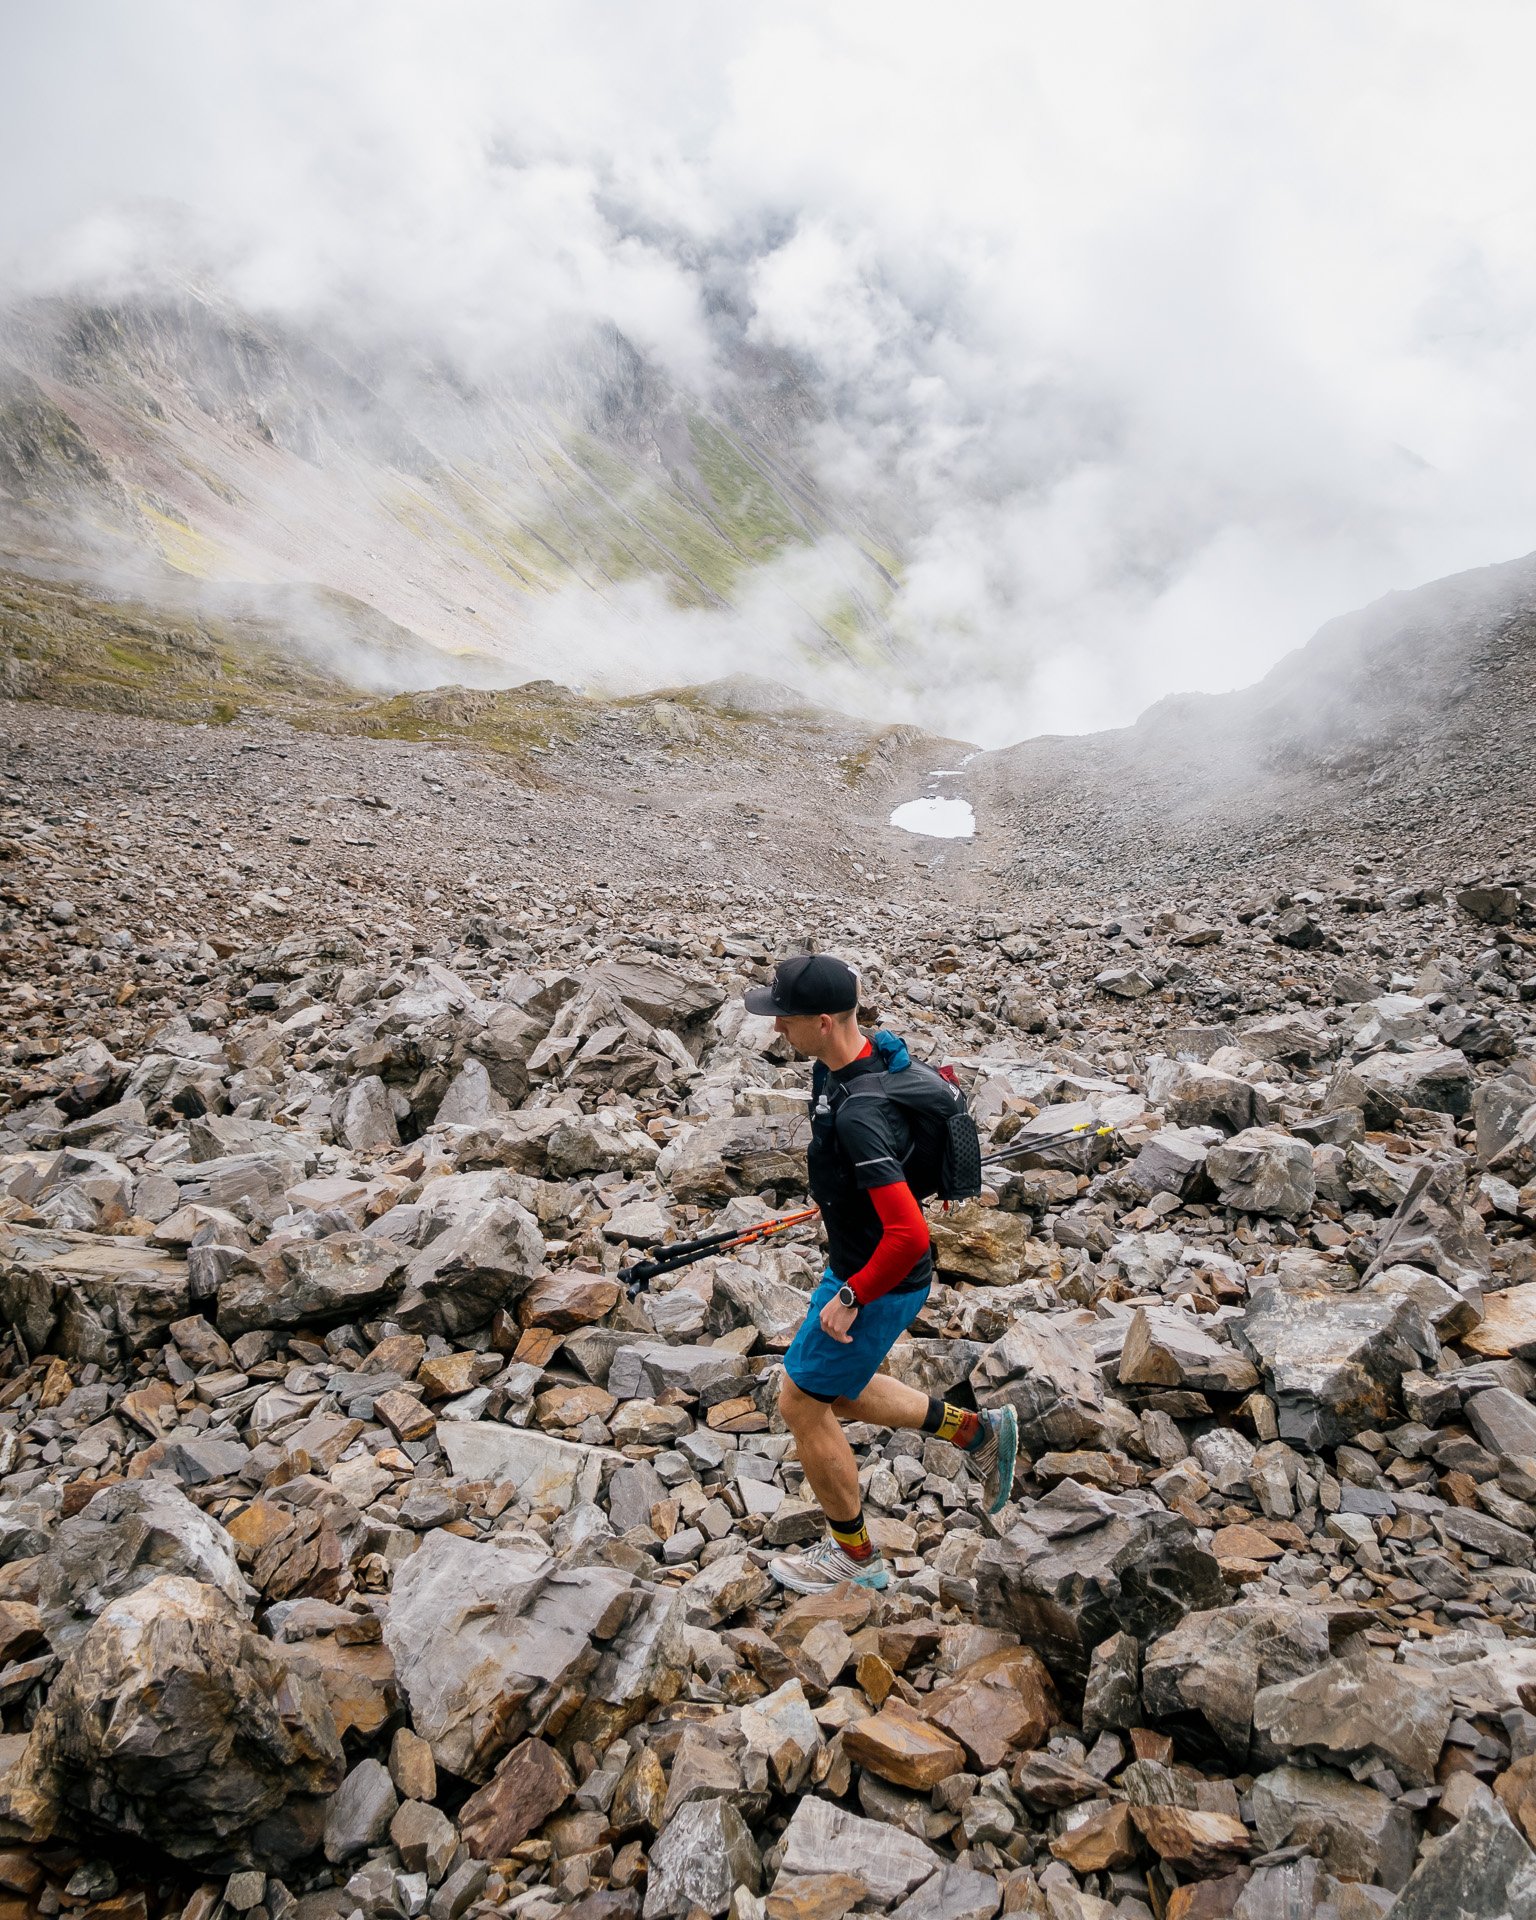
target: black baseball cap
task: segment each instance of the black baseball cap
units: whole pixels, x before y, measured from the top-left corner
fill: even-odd
[[[743,999],[750,1013],[772,1016],[812,1016],[855,1011],[858,1003],[858,977],[849,966],[829,954],[795,955],[776,964],[771,985],[749,988]]]

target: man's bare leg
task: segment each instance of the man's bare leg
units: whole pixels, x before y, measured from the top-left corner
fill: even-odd
[[[860,1507],[857,1467],[841,1423],[856,1420],[893,1429],[923,1430],[931,1403],[926,1395],[888,1375],[876,1373],[858,1397],[825,1403],[803,1393],[786,1377],[781,1388],[780,1407],[796,1441],[798,1453],[809,1484],[825,1514],[838,1518],[855,1515]],[[974,1466],[986,1475],[988,1511],[996,1512],[1011,1493],[1017,1437],[1016,1415],[1006,1407],[1001,1414],[987,1415],[993,1430],[973,1457]],[[998,1471],[998,1439],[1001,1435],[1006,1456],[1000,1477]]]
[[[844,1519],[857,1513],[860,1506],[857,1466],[836,1409],[853,1404],[848,1402],[827,1403],[804,1393],[786,1376],[780,1390],[779,1407],[792,1434],[805,1477],[824,1514]]]
[[[855,1400],[840,1399],[832,1403],[832,1409],[841,1421],[862,1421],[894,1429],[921,1429],[929,1409],[929,1397],[889,1375],[877,1373]]]

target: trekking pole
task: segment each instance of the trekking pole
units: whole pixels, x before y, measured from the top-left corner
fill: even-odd
[[[814,1207],[771,1219],[745,1229],[730,1229],[665,1246],[651,1259],[638,1262],[623,1270],[618,1276],[631,1296],[654,1278],[711,1256],[765,1239],[816,1218],[820,1210]]]
[[[655,1278],[707,1258],[774,1236],[818,1217],[820,1209],[814,1206],[740,1230],[729,1229],[664,1246],[651,1258],[622,1269],[618,1277],[631,1297]],[[1058,1134],[1022,1140],[983,1159],[980,1164],[984,1167],[1032,1153],[1049,1150],[1086,1139],[1116,1134],[1116,1128],[1085,1121]]]
[[[1112,1136],[1118,1133],[1118,1129],[1110,1125],[1088,1122],[1084,1122],[1056,1134],[1019,1139],[1000,1150],[984,1157],[980,1163],[983,1168],[1034,1153],[1041,1153],[1089,1139]]]

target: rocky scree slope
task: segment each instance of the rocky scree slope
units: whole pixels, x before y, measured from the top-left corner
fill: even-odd
[[[15,1912],[459,1920],[466,1915],[1032,1915],[1044,1920],[1430,1916],[1532,1912],[1536,1830],[1536,885],[1528,872],[1415,849],[1325,887],[1297,888],[1252,862],[1243,899],[1191,882],[1143,912],[1098,896],[1004,895],[981,911],[823,874],[787,899],[771,866],[702,879],[616,842],[606,870],[573,875],[561,815],[478,871],[449,826],[504,816],[511,786],[439,747],[347,745],[273,726],[178,731],[29,705],[8,710],[5,1057],[0,1139],[0,1889]],[[780,1360],[822,1263],[812,1232],[700,1264],[630,1300],[618,1276],[635,1251],[801,1201],[807,1073],[739,1003],[795,924],[861,965],[872,1012],[958,1072],[994,1145],[1090,1120],[1114,1132],[1015,1160],[980,1201],[932,1218],[940,1280],[890,1368],[924,1390],[1017,1409],[1028,1455],[1012,1506],[989,1520],[959,1452],[924,1436],[853,1428],[867,1512],[900,1579],[890,1592],[787,1601],[763,1561],[820,1528],[774,1404]],[[234,866],[311,808],[348,874],[296,847],[279,886]],[[434,848],[445,885],[400,899]],[[240,758],[259,764],[262,789],[228,784]]]
[[[990,880],[1028,889],[1077,885],[1138,890],[1149,871],[1158,885],[1231,880],[1257,861],[1278,879],[1303,880],[1311,864],[1348,854],[1486,865],[1528,859],[1535,826],[1532,742],[1536,713],[1536,555],[1396,593],[1327,625],[1253,687],[1226,695],[1180,695],[1158,703],[1131,728],[1089,736],[1041,738],[975,759],[966,770],[984,836],[970,863]]]

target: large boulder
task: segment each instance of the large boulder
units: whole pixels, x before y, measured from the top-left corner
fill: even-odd
[[[797,1115],[762,1114],[711,1119],[663,1151],[657,1164],[658,1174],[667,1181],[675,1198],[687,1204],[718,1205],[738,1195],[774,1189],[796,1192],[805,1188],[808,1131],[805,1119]]]
[[[930,1223],[934,1265],[941,1275],[983,1285],[1008,1286],[1035,1271],[1039,1262],[1031,1256],[1055,1251],[1031,1239],[1031,1223],[1027,1215],[982,1206],[978,1201],[963,1201],[942,1214],[935,1213]]]
[[[625,959],[605,963],[594,970],[593,978],[603,984],[620,1002],[655,1028],[671,1030],[687,1043],[696,1044],[711,1016],[725,1003],[725,989],[712,981],[683,975],[652,961]]]
[[[1283,1013],[1248,1021],[1241,1027],[1240,1036],[1244,1049],[1257,1059],[1293,1065],[1306,1065],[1326,1057],[1334,1050],[1335,1042],[1322,1022],[1312,1015],[1303,1013]]]
[[[761,1856],[746,1824],[730,1799],[710,1797],[689,1801],[677,1809],[651,1849],[644,1909],[645,1920],[664,1920],[702,1912],[708,1915],[724,1914],[737,1887],[755,1894],[761,1878]]]
[[[107,1606],[70,1655],[37,1720],[12,1799],[39,1836],[142,1840],[179,1859],[218,1869],[237,1864],[279,1865],[310,1852],[322,1836],[325,1796],[339,1787],[347,1768],[321,1682],[287,1667],[220,1591],[178,1575],[164,1575]]]
[[[219,1330],[228,1340],[258,1330],[328,1325],[374,1317],[393,1304],[399,1294],[405,1263],[401,1250],[384,1240],[344,1231],[315,1240],[278,1236],[237,1261],[218,1290],[216,1319]]]
[[[545,1244],[534,1216],[516,1200],[495,1197],[471,1211],[421,1249],[411,1260],[394,1314],[401,1326],[414,1333],[456,1336],[487,1324],[497,1309],[512,1303],[528,1290],[544,1268]]]
[[[1473,1098],[1474,1074],[1467,1057],[1456,1049],[1428,1045],[1410,1052],[1383,1051],[1340,1068],[1326,1090],[1326,1107],[1354,1107],[1362,1110],[1369,1126],[1385,1129],[1399,1126],[1405,1109],[1423,1109],[1457,1115],[1467,1112]]]
[[[1119,1630],[1143,1640],[1168,1631],[1189,1612],[1218,1609],[1226,1593],[1219,1566],[1185,1520],[1168,1512],[1149,1494],[1111,1495],[1065,1479],[1001,1537],[986,1542],[976,1560],[978,1611],[986,1623],[1008,1629],[1036,1648],[1057,1677],[1079,1688],[1086,1680],[1094,1647]]]
[[[145,1479],[103,1488],[79,1513],[63,1521],[38,1572],[38,1607],[53,1651],[65,1657],[77,1646],[106,1606],[166,1574],[180,1575],[218,1589],[234,1606],[244,1609],[247,1594],[232,1542],[223,1528],[168,1481]]]
[[[1237,1344],[1266,1373],[1277,1408],[1280,1438],[1313,1451],[1340,1443],[1355,1433],[1393,1424],[1393,1394],[1403,1374],[1436,1360],[1440,1345],[1416,1303],[1404,1293],[1376,1294],[1340,1292],[1331,1282],[1331,1269],[1305,1254],[1282,1257],[1277,1271],[1252,1280],[1249,1309],[1232,1327]]]
[[[1252,1790],[1254,1821],[1261,1845],[1267,1850],[1296,1845],[1316,1854],[1339,1879],[1378,1884],[1396,1892],[1404,1886],[1412,1870],[1417,1837],[1413,1814],[1387,1795],[1330,1768],[1299,1768],[1286,1766],[1260,1776]]]
[[[1221,1204],[1240,1210],[1283,1219],[1298,1219],[1311,1209],[1317,1192],[1310,1147],[1278,1129],[1254,1127],[1235,1134],[1223,1144],[1212,1148],[1206,1160],[1206,1171],[1216,1187]]]
[[[1163,1110],[1168,1120],[1180,1128],[1215,1127],[1225,1135],[1264,1125],[1271,1115],[1267,1098],[1246,1080],[1195,1061],[1152,1056],[1146,1067],[1146,1097],[1150,1104]]]
[[[470,1050],[484,1066],[491,1088],[506,1102],[518,1104],[526,1097],[529,1083],[528,1061],[548,1030],[549,1022],[515,1005],[496,1005],[470,1043]]]
[[[1475,1804],[1443,1837],[1428,1844],[1391,1912],[1392,1920],[1479,1920],[1536,1920],[1536,1856],[1502,1807],[1490,1798]]]
[[[882,1909],[931,1881],[944,1865],[940,1856],[916,1836],[883,1821],[863,1818],[813,1793],[800,1798],[782,1841],[781,1876],[822,1876],[836,1874],[855,1876]]]
[[[1183,1198],[1197,1198],[1207,1189],[1206,1164],[1210,1150],[1222,1138],[1220,1130],[1213,1127],[1166,1126],[1154,1133],[1128,1168],[1126,1177],[1143,1192],[1149,1194],[1168,1192]]]
[[[1247,1761],[1252,1732],[1253,1704],[1260,1687],[1297,1677],[1322,1665],[1330,1656],[1330,1625],[1325,1611],[1278,1599],[1255,1599],[1216,1610],[1190,1613],[1147,1650],[1142,1669],[1142,1697],[1148,1713],[1158,1720],[1193,1712],[1203,1716],[1239,1765]]]
[[[187,1262],[149,1247],[140,1239],[0,1226],[0,1321],[15,1328],[32,1354],[47,1352],[86,1362],[111,1364],[124,1348],[136,1352],[162,1342],[170,1323],[187,1315],[192,1305]]]
[[[514,1485],[531,1504],[566,1509],[576,1502],[595,1498],[605,1461],[616,1465],[622,1456],[555,1437],[531,1428],[519,1428],[498,1422],[463,1420],[441,1422],[437,1439],[453,1473],[468,1480]]]
[[[609,1718],[606,1738],[679,1685],[687,1664],[675,1637],[681,1632],[673,1596],[642,1587],[628,1574],[609,1566],[564,1567],[549,1555],[524,1546],[471,1540],[441,1530],[428,1533],[397,1573],[384,1635],[418,1734],[430,1742],[438,1766],[478,1784],[488,1780],[503,1753],[526,1735],[541,1733],[567,1688],[579,1685],[588,1696],[587,1721]]]
[[[1348,1766],[1369,1759],[1387,1767],[1408,1787],[1435,1785],[1435,1771],[1454,1712],[1450,1687],[1434,1672],[1366,1655],[1355,1655],[1260,1689],[1254,1704],[1254,1726],[1273,1752]]]
[[[369,1154],[391,1150],[399,1145],[398,1124],[388,1090],[378,1074],[361,1075],[337,1097],[332,1112],[332,1126],[339,1139],[355,1152]]]
[[[672,1389],[717,1400],[745,1391],[753,1379],[740,1355],[729,1349],[655,1340],[637,1340],[619,1347],[614,1353],[607,1377],[607,1390],[621,1400],[654,1397]]]
[[[1018,1411],[1021,1445],[1031,1454],[1104,1443],[1112,1427],[1104,1390],[1088,1340],[1079,1338],[1073,1326],[1043,1313],[1021,1313],[1004,1335],[985,1350],[970,1377],[978,1406],[989,1409],[1011,1404]]]
[[[1523,1074],[1512,1072],[1479,1087],[1473,1099],[1472,1109],[1476,1126],[1477,1159],[1479,1166],[1508,1179],[1518,1186],[1536,1177],[1536,1085]]]
[[[1120,1354],[1117,1377],[1122,1386],[1181,1388],[1199,1392],[1247,1392],[1259,1384],[1259,1373],[1249,1359],[1212,1335],[1196,1316],[1181,1309],[1156,1303],[1134,1308]]]

